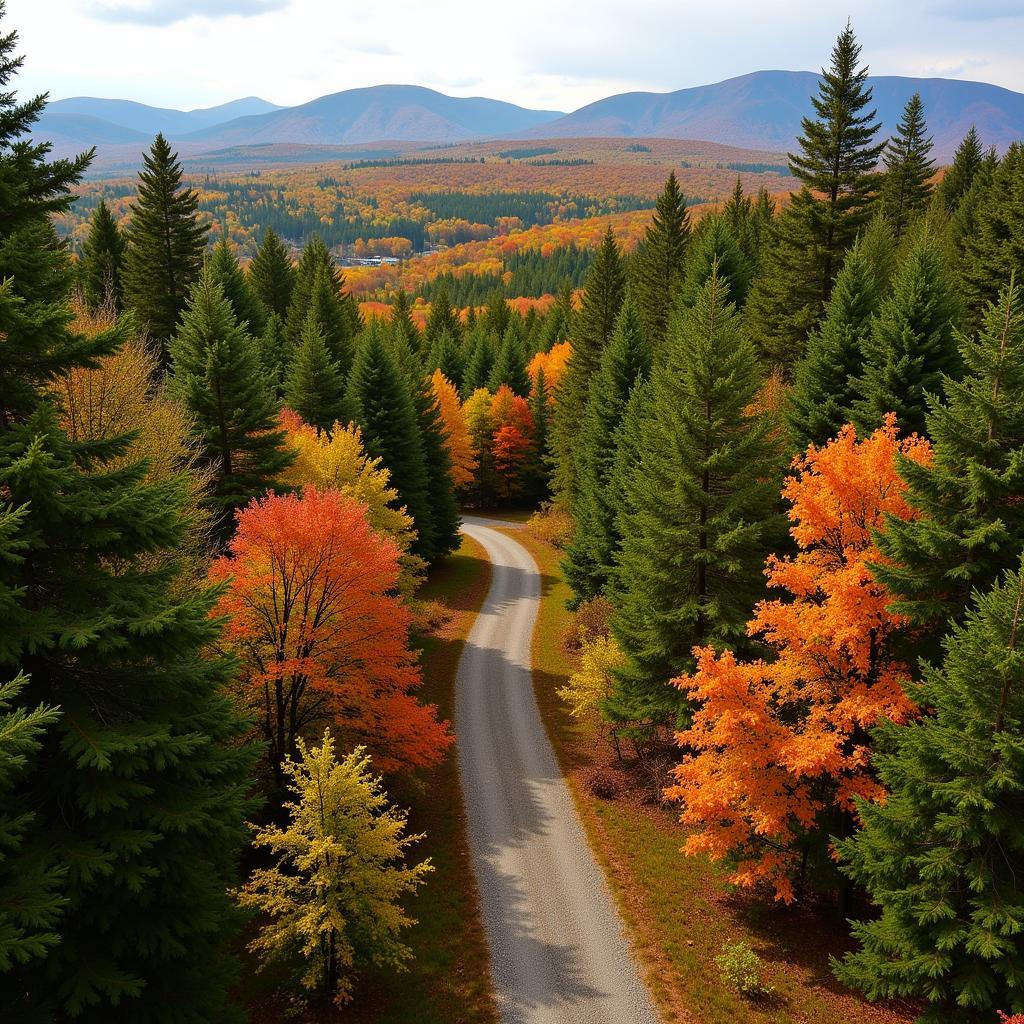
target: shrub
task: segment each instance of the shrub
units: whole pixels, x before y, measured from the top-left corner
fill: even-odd
[[[565,506],[552,502],[547,502],[527,521],[525,529],[534,538],[559,549],[565,549],[571,540],[574,527],[571,515]]]
[[[569,654],[579,654],[589,640],[609,638],[610,632],[610,621],[615,608],[608,599],[600,595],[581,604],[562,637],[563,650]]]
[[[716,961],[724,981],[746,997],[764,996],[773,992],[773,987],[764,984],[761,978],[762,963],[760,956],[745,942],[740,941],[724,945]]]
[[[610,769],[603,767],[598,767],[593,769],[587,774],[585,782],[587,789],[593,796],[606,800],[614,799],[619,794],[619,781],[616,775]]]

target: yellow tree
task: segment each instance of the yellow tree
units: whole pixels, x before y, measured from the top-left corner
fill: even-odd
[[[390,806],[380,779],[372,776],[369,758],[360,746],[338,762],[329,729],[318,747],[309,748],[299,739],[297,759],[283,763],[292,799],[284,805],[289,817],[287,825],[255,828],[254,845],[268,852],[272,866],[257,869],[239,892],[239,903],[267,919],[248,948],[266,961],[292,962],[297,954],[305,962],[299,980],[304,989],[330,997],[338,1006],[349,1000],[357,971],[367,966],[402,970],[412,953],[398,938],[402,930],[415,922],[402,908],[402,897],[418,888],[432,868],[428,859],[412,866],[405,863],[406,849],[424,836],[406,834],[407,814]]]
[[[456,488],[462,489],[473,481],[478,462],[471,445],[465,415],[454,386],[438,368],[432,375],[431,386],[439,407],[443,423],[445,444],[448,451],[452,469],[452,478]]]

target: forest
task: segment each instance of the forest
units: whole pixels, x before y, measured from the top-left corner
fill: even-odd
[[[487,585],[482,555],[459,530],[463,514],[515,521],[545,580],[533,650],[536,698],[665,1020],[970,1024],[1024,1021],[1024,302],[1024,143],[997,153],[971,128],[947,168],[932,159],[926,109],[914,94],[891,138],[880,137],[859,44],[849,24],[834,42],[795,153],[745,161],[620,140],[613,160],[600,143],[466,145],[430,155],[204,177],[187,174],[167,138],[157,135],[135,180],[86,180],[91,154],[65,161],[26,137],[46,98],[17,98],[18,35],[0,37],[0,828],[0,1004],[13,1022],[498,1021],[465,835],[452,726],[454,668]],[[377,242],[402,259],[380,267],[342,265]]]

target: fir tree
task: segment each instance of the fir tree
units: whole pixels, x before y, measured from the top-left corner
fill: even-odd
[[[927,129],[920,94],[915,92],[906,105],[896,129],[896,135],[887,142],[883,156],[886,168],[880,192],[881,207],[893,228],[897,243],[912,219],[925,209],[931,194],[930,179],[934,171],[934,161],[929,155],[933,147],[932,139],[926,136]]]
[[[692,306],[672,326],[663,354],[655,357],[649,393],[650,406],[643,418],[639,457],[629,476],[619,527],[622,542],[617,555],[613,631],[628,660],[605,710],[613,721],[648,726],[668,723],[685,710],[681,693],[665,683],[693,666],[691,650],[696,645],[743,645],[749,611],[763,587],[763,561],[778,527],[776,508],[780,460],[771,437],[772,423],[750,410],[760,382],[754,350],[741,334],[738,317],[721,279],[714,273]]]
[[[953,161],[936,190],[947,210],[952,213],[957,209],[963,197],[971,187],[978,172],[982,167],[984,156],[982,145],[976,128],[973,124],[955,151]]]
[[[280,397],[283,383],[283,360],[286,341],[284,324],[276,313],[267,314],[265,329],[256,342],[260,361],[273,397]]]
[[[267,228],[257,251],[247,268],[247,281],[252,294],[262,306],[266,317],[273,313],[284,323],[287,317],[295,281],[295,269],[288,252],[272,228]]]
[[[885,144],[872,142],[879,127],[873,110],[865,112],[873,95],[867,84],[868,68],[857,68],[861,50],[848,23],[833,47],[830,68],[822,70],[818,94],[811,99],[818,119],[803,117],[799,153],[789,155],[790,170],[803,186],[776,222],[762,266],[762,273],[748,304],[748,328],[769,361],[790,365],[802,354],[804,343],[828,297],[843,254],[855,238],[869,213],[871,196],[876,183],[874,168]]]
[[[907,501],[921,513],[918,519],[889,523],[877,541],[887,561],[873,568],[876,576],[897,599],[893,607],[917,625],[931,627],[932,638],[948,619],[961,620],[973,589],[989,588],[1003,571],[1013,567],[1024,544],[1024,511],[1018,498],[1024,491],[1024,297],[1013,279],[987,312],[977,337],[959,336],[959,349],[966,372],[963,379],[943,378],[944,400],[930,399],[926,430],[934,443],[934,458],[930,465],[900,464],[900,471],[908,486]]]
[[[632,262],[632,281],[638,309],[646,335],[655,351],[664,340],[675,292],[682,280],[690,228],[686,200],[672,171],[657,201],[654,217]]]
[[[231,306],[236,320],[241,327],[254,337],[261,335],[265,325],[265,315],[262,308],[253,295],[226,236],[222,233],[221,238],[214,247],[209,263],[213,279],[219,286]]]
[[[897,263],[897,245],[891,227],[887,219],[879,212],[869,221],[859,243],[866,265],[873,277],[875,290],[879,300],[887,296],[890,290]]]
[[[716,268],[719,275],[728,283],[730,295],[738,308],[742,308],[749,288],[750,278],[748,265],[725,214],[711,214],[701,221],[689,245],[686,267],[679,294],[679,300],[685,305],[692,305],[701,290]]]
[[[515,324],[509,324],[495,357],[487,383],[488,389],[495,393],[503,384],[508,386],[515,394],[524,397],[529,393],[529,377],[526,370],[526,361],[522,342]]]
[[[23,679],[6,687],[2,746],[4,861],[0,867],[1,945],[10,960],[0,966],[0,999],[5,1019],[148,1022],[230,1022],[242,1016],[229,1006],[237,921],[229,893],[244,836],[250,753],[240,742],[242,728],[223,694],[234,667],[215,653],[218,624],[210,618],[211,595],[177,580],[176,553],[181,550],[186,487],[180,477],[147,483],[146,466],[125,459],[130,438],[80,444],[69,440],[48,400],[52,381],[114,350],[123,337],[116,329],[89,339],[72,333],[68,304],[74,274],[47,218],[67,210],[87,159],[47,162],[49,147],[24,139],[44,106],[41,96],[19,106],[9,85],[19,65],[12,32],[0,38],[0,281],[0,324],[5,344],[0,366],[0,489],[6,509],[0,522],[0,680]],[[42,708],[58,708],[60,716],[33,737]]]
[[[894,412],[903,434],[923,433],[925,428],[926,395],[937,393],[943,374],[957,374],[959,362],[954,333],[959,313],[957,298],[939,246],[929,234],[922,233],[896,272],[891,295],[881,304],[870,335],[864,342],[864,370],[855,387],[858,396],[852,405],[853,421],[863,436],[879,427],[886,412]]]
[[[625,275],[621,252],[609,227],[587,277],[580,310],[574,317],[570,357],[564,374],[558,386],[552,437],[552,448],[555,465],[553,484],[556,495],[573,501],[576,493],[576,442],[588,397],[590,384],[599,366],[602,353],[610,341],[625,294]]]
[[[802,451],[812,444],[820,446],[837,436],[841,427],[849,421],[851,408],[858,395],[856,384],[863,371],[864,345],[871,332],[872,319],[879,303],[873,269],[865,256],[863,244],[858,240],[849,251],[838,276],[822,322],[808,340],[806,353],[795,368],[795,383],[789,397],[788,418],[797,449]]]
[[[285,380],[284,395],[287,406],[296,412],[305,422],[322,430],[330,431],[336,421],[346,423],[349,419],[344,398],[345,386],[337,363],[330,358],[322,329],[315,310],[311,310]]]
[[[234,512],[276,485],[279,475],[290,463],[292,456],[283,446],[283,434],[276,428],[275,405],[257,353],[255,342],[238,326],[230,305],[209,269],[205,269],[197,283],[182,320],[181,328],[171,345],[172,366],[171,389],[194,416],[196,436],[215,480],[207,503],[216,518],[219,535],[225,538],[231,531]]]
[[[427,558],[435,543],[434,527],[429,504],[429,486],[423,445],[410,386],[406,376],[399,370],[377,331],[369,330],[358,347],[348,387],[348,401],[356,422],[360,428],[368,454],[379,459],[390,474],[390,483],[399,493],[399,502],[413,519],[418,535],[412,551]]]
[[[421,333],[413,321],[411,309],[406,292],[400,289],[396,294],[393,302],[390,322],[392,330],[401,332],[414,351],[420,351],[422,340]]]
[[[620,311],[612,341],[605,350],[591,388],[578,441],[577,469],[579,478],[579,494],[573,505],[574,532],[564,565],[566,578],[573,590],[573,607],[602,593],[607,586],[620,540],[616,525],[617,508],[610,504],[609,484],[616,456],[616,440],[629,398],[636,384],[646,378],[650,369],[650,353],[635,305],[628,297]]]
[[[555,303],[545,317],[537,335],[536,351],[547,353],[556,343],[571,338],[575,316],[573,302],[573,291],[570,283],[566,281],[561,288]]]
[[[123,236],[105,201],[101,199],[91,219],[89,234],[84,242],[82,256],[78,265],[78,278],[84,298],[90,309],[95,310],[102,306],[108,305],[117,313],[123,306],[123,260],[125,244]]]
[[[490,333],[482,326],[477,328],[474,336],[467,339],[468,348],[465,359],[460,395],[465,402],[477,389],[487,387],[494,361],[494,342]]]
[[[318,320],[330,358],[337,364],[342,380],[347,379],[354,356],[354,333],[344,297],[337,290],[336,277],[328,268],[321,266],[316,272],[307,310],[307,319],[312,315]]]
[[[313,235],[304,246],[294,274],[294,280],[286,318],[286,333],[290,347],[297,346],[308,315],[317,278],[322,270],[327,272],[334,284],[336,295],[341,293],[341,276],[329,251],[319,235]]]
[[[496,289],[489,298],[483,314],[483,323],[495,336],[500,338],[504,336],[513,315],[502,290]]]
[[[135,310],[153,338],[160,344],[166,362],[168,343],[175,332],[193,284],[198,278],[202,264],[207,228],[197,218],[198,196],[194,189],[181,187],[182,168],[164,135],[158,134],[149,152],[144,155],[144,169],[140,172],[137,198],[131,208],[131,219],[127,229],[124,262],[125,304]]]
[[[448,332],[443,332],[432,344],[429,351],[427,363],[427,370],[432,373],[434,369],[440,369],[445,376],[458,390],[461,386],[463,377],[463,359],[461,350],[455,339]]]
[[[424,333],[424,341],[428,347],[441,334],[446,332],[455,338],[461,338],[462,334],[460,321],[457,313],[451,305],[446,287],[442,283],[434,293],[431,302]]]
[[[955,625],[944,643],[945,657],[941,668],[925,667],[924,680],[915,697],[933,713],[907,725],[881,728],[873,763],[888,794],[887,800],[860,805],[861,832],[838,844],[843,870],[869,893],[882,912],[875,919],[853,925],[860,947],[835,966],[841,980],[874,998],[919,998],[927,1007],[918,1019],[929,1024],[988,1024],[999,1010],[1024,1013],[1021,966],[1024,961],[1024,892],[1019,881],[1024,868],[1024,786],[1020,785],[1024,763],[1024,662],[1019,651],[1024,633],[1024,563],[990,591],[977,597],[964,625]]]
[[[543,367],[539,367],[530,393],[529,404],[530,412],[534,427],[532,464],[527,475],[526,488],[527,494],[535,503],[545,502],[550,496],[549,449],[552,405]]]

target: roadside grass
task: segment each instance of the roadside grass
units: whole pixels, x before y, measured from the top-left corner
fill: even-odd
[[[775,907],[732,892],[721,871],[704,858],[687,858],[680,853],[684,835],[673,814],[653,800],[650,783],[616,764],[610,749],[569,716],[557,693],[575,667],[561,641],[573,618],[564,603],[571,593],[559,566],[564,553],[517,527],[506,531],[533,554],[542,575],[541,600],[533,646],[535,694],[545,725],[572,791],[594,851],[604,867],[650,987],[667,1021],[705,1024],[906,1024],[917,1015],[910,1005],[869,1004],[842,987],[832,976],[828,958],[849,948],[845,929],[832,915],[820,909]],[[775,988],[770,997],[743,998],[723,981],[714,960],[726,943],[745,940],[763,959],[763,980]],[[611,801],[595,797],[586,787],[586,775],[597,765],[619,773],[623,791]]]
[[[409,810],[410,832],[427,834],[424,840],[410,850],[410,857],[430,857],[435,869],[407,906],[417,923],[403,937],[414,953],[406,973],[367,971],[358,982],[351,1003],[339,1010],[329,1006],[312,1007],[296,1016],[285,1015],[283,1004],[268,991],[274,975],[265,976],[249,990],[255,1023],[296,1020],[303,1024],[494,1024],[498,1018],[490,979],[488,954],[469,851],[454,745],[440,767],[415,780],[386,780],[392,801]],[[451,721],[454,708],[454,683],[459,658],[476,613],[483,603],[490,581],[490,564],[482,547],[464,534],[459,550],[432,571],[416,598],[442,604],[447,610],[446,622],[429,635],[413,638],[422,652],[423,682],[418,695],[422,701],[438,705],[439,717]]]

